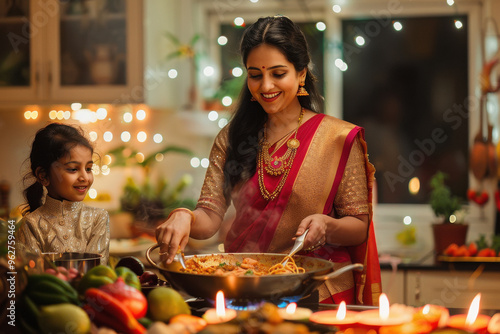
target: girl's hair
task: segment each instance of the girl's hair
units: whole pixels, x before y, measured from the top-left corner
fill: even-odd
[[[70,153],[71,149],[78,145],[81,145],[90,149],[93,155],[94,147],[84,135],[81,129],[77,129],[68,125],[57,123],[52,123],[38,131],[32,144],[31,152],[29,157],[30,167],[30,171],[24,176],[23,181],[24,185],[32,183],[22,191],[28,204],[23,210],[23,216],[27,213],[32,212],[41,206],[44,193],[43,185],[37,180],[37,170],[39,168],[48,175],[52,163]],[[33,177],[36,179],[33,183]]]
[[[316,79],[311,70],[311,60],[307,42],[302,31],[295,23],[285,16],[262,17],[246,29],[241,41],[240,48],[243,64],[245,68],[249,53],[258,46],[265,44],[278,48],[281,52],[294,66],[297,72],[307,69],[304,89],[308,90],[309,96],[298,96],[301,106],[318,113],[323,113],[323,100],[315,84]],[[246,83],[240,93],[238,105],[229,125],[227,154],[224,170],[224,195],[229,204],[231,191],[236,185],[249,179],[253,176],[256,170],[256,161],[260,140],[262,135],[261,131],[268,117],[266,113],[259,103],[251,101],[251,94]]]

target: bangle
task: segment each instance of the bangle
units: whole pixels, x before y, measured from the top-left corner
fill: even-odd
[[[167,220],[176,212],[184,211],[185,212],[189,213],[191,216],[191,221],[190,223],[191,225],[194,224],[196,217],[194,213],[194,212],[189,209],[185,208],[177,208],[173,210],[172,210],[169,215],[168,214]]]

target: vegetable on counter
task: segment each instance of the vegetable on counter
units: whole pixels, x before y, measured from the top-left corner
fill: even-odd
[[[116,298],[107,292],[97,288],[90,288],[85,291],[85,304],[83,308],[88,315],[92,322],[96,323],[96,325],[108,327],[124,334],[142,334],[146,332],[146,330],[144,326],[140,324],[128,308]]]
[[[118,267],[114,269],[108,266],[104,265],[99,265],[89,270],[84,276],[83,276],[78,285],[78,291],[80,295],[83,295],[88,288],[97,288],[107,284],[111,284],[115,282],[118,277],[122,277],[125,283],[135,288],[140,291],[141,289],[141,284],[138,276],[130,269],[126,267]]]
[[[127,308],[132,314],[136,319],[142,318],[146,315],[148,306],[146,297],[138,290],[134,287],[125,284],[123,277],[118,277],[114,283],[101,286],[99,289],[109,294],[115,298]]]

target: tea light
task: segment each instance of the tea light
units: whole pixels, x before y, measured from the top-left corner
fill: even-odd
[[[306,308],[299,307],[298,308],[296,303],[289,303],[285,309],[279,309],[279,313],[282,318],[286,320],[299,321],[304,321],[309,319],[312,313],[312,311],[311,310]]]
[[[500,334],[500,313],[495,313],[489,322],[488,327],[487,329],[489,333],[496,334]]]
[[[222,291],[218,291],[216,295],[216,308],[210,308],[204,313],[203,318],[209,324],[215,324],[227,322],[233,319],[237,316],[237,312],[232,309],[227,309],[225,306],[225,302],[224,295]]]
[[[386,294],[382,293],[379,298],[379,310],[369,310],[358,313],[356,317],[357,322],[368,327],[377,329],[383,326],[394,326],[399,325],[410,322],[413,318],[413,314],[409,312],[404,312],[400,311],[396,312],[390,312],[389,302]]]
[[[352,327],[356,322],[357,324],[356,316],[359,312],[351,311],[346,310],[346,304],[343,300],[339,305],[338,310],[329,310],[316,312],[311,315],[310,320],[311,322],[320,323],[318,324],[337,326],[341,330]]]
[[[428,304],[416,310],[412,320],[419,322],[423,322],[427,323],[432,326],[432,330],[437,328],[441,328],[446,326],[448,322],[449,317],[449,313],[448,309],[441,306]]]
[[[487,333],[488,324],[492,318],[490,316],[484,315],[479,314],[479,307],[481,295],[479,292],[475,297],[471,303],[469,310],[467,315],[464,314],[454,315],[449,318],[448,325],[449,327],[457,329],[461,329],[477,333]]]

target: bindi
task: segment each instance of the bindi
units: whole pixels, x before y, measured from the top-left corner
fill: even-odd
[[[262,69],[265,69],[265,66],[262,66]]]

